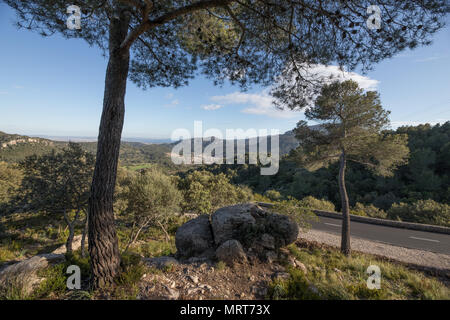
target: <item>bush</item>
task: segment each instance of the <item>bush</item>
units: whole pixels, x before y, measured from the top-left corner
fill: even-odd
[[[180,179],[179,184],[179,188],[183,191],[184,199],[183,207],[184,211],[204,214],[208,214],[221,207],[234,204],[248,202],[253,199],[252,191],[247,187],[236,186],[230,183],[230,177],[222,173],[216,175],[207,171],[195,171],[188,174],[184,179]]]
[[[23,172],[14,165],[10,165],[5,162],[0,162],[0,205],[8,203],[14,197],[18,195],[18,190],[20,186],[23,176]]]
[[[289,196],[288,200],[284,200],[276,202],[271,210],[274,212],[284,214],[289,216],[297,222],[301,228],[306,229],[310,228],[309,221],[316,220],[317,216],[313,212],[312,210],[304,206],[303,202]]]
[[[282,197],[281,193],[275,190],[267,190],[264,194],[264,196],[268,198],[273,201],[277,201],[281,199]]]
[[[167,223],[172,216],[178,212],[182,198],[181,192],[177,188],[175,183],[172,178],[156,168],[150,168],[139,173],[135,176],[130,178],[129,182],[124,188],[119,197],[126,200],[126,218],[131,219],[132,225],[130,239],[126,247],[126,249],[137,240],[142,231],[150,227],[156,227],[161,228],[166,235],[166,239],[169,240],[169,235],[167,232]]]
[[[433,200],[420,200],[411,204],[403,203],[393,204],[387,213],[389,219],[399,220],[409,222],[411,222],[438,225],[450,227],[450,205],[439,203]]]
[[[329,211],[335,211],[335,207],[333,203],[329,201],[322,199],[317,199],[311,196],[308,196],[300,200],[299,205],[306,208],[318,210]]]
[[[387,213],[381,209],[378,208],[371,204],[369,205],[365,205],[358,202],[357,202],[353,208],[351,209],[350,213],[355,215],[371,217],[376,218],[384,219],[387,217]]]

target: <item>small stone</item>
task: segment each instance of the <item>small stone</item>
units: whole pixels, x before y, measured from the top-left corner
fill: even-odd
[[[270,264],[276,261],[278,257],[276,253],[273,251],[267,251],[265,254],[265,256],[266,262]]]
[[[189,280],[195,284],[197,284],[199,280],[197,276],[192,275],[188,275],[190,276],[187,276],[188,280]]]
[[[304,274],[307,274],[308,271],[306,266],[304,264],[297,260],[295,260],[295,266],[303,271]]]
[[[272,280],[286,280],[290,278],[290,274],[285,272],[277,272],[272,275]]]
[[[176,300],[178,299],[180,294],[179,293],[178,291],[170,288],[166,286],[164,286],[164,288],[166,292],[166,294],[162,296],[163,299],[170,300]]]
[[[293,267],[297,267],[296,261],[293,257],[289,257],[287,261],[289,266]]]
[[[191,295],[194,294],[199,291],[201,292],[201,288],[196,287],[194,288],[188,289],[187,291],[187,295]]]
[[[310,291],[317,295],[319,295],[319,291],[317,287],[312,284],[311,285],[310,283],[308,287]]]
[[[204,288],[205,289],[209,291],[213,291],[213,288],[209,285],[205,284],[203,285],[199,285],[199,286]]]

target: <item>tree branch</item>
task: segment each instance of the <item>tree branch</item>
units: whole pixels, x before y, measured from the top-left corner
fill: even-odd
[[[206,0],[204,1],[199,1],[195,3],[176,9],[165,14],[153,20],[143,20],[141,24],[137,28],[130,32],[126,38],[122,43],[120,47],[121,50],[128,50],[134,42],[140,35],[148,30],[161,25],[175,19],[180,16],[204,9],[216,7],[222,7],[234,1],[232,0]]]

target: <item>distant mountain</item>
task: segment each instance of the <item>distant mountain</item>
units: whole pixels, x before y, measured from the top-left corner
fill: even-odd
[[[49,152],[53,149],[57,149],[62,147],[61,143],[56,142],[51,140],[37,137],[31,137],[22,135],[14,134],[8,134],[0,131],[0,161],[12,162],[16,162],[22,160],[26,157],[35,154],[43,154]]]
[[[97,141],[89,141],[89,137],[70,137],[64,139],[63,137],[52,137],[53,139],[38,137],[30,137],[22,135],[4,133],[0,131],[0,161],[13,162],[18,162],[31,155],[35,154],[39,155],[47,153],[54,149],[59,150],[63,148],[67,145],[68,141],[72,141],[80,143],[85,150],[95,154],[97,146]],[[167,139],[145,139],[137,138],[133,139],[125,138],[121,145],[120,158],[122,165],[133,165],[145,163],[157,163],[166,166],[173,167],[174,165],[171,160],[170,155],[172,148],[179,142],[171,142]],[[296,147],[298,143],[295,138],[293,131],[289,131],[279,136],[279,141],[280,155],[285,155],[292,149]],[[245,139],[246,151],[258,144],[257,138]],[[203,141],[203,149],[212,142]],[[270,138],[267,146],[270,152]]]
[[[70,141],[79,143],[82,142],[95,142],[97,141],[97,137],[82,136],[55,136],[43,135],[39,135],[39,137],[55,141],[65,142],[69,142]],[[122,140],[124,142],[138,142],[146,144],[153,144],[172,143],[171,139],[160,139],[132,137],[123,137]]]

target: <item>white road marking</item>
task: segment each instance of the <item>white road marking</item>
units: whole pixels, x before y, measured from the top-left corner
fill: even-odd
[[[413,239],[426,241],[435,242],[439,243],[440,241],[432,239],[422,238],[410,236],[409,238]]]
[[[324,224],[337,227],[341,227],[341,225],[337,224],[328,223],[324,223]]]

